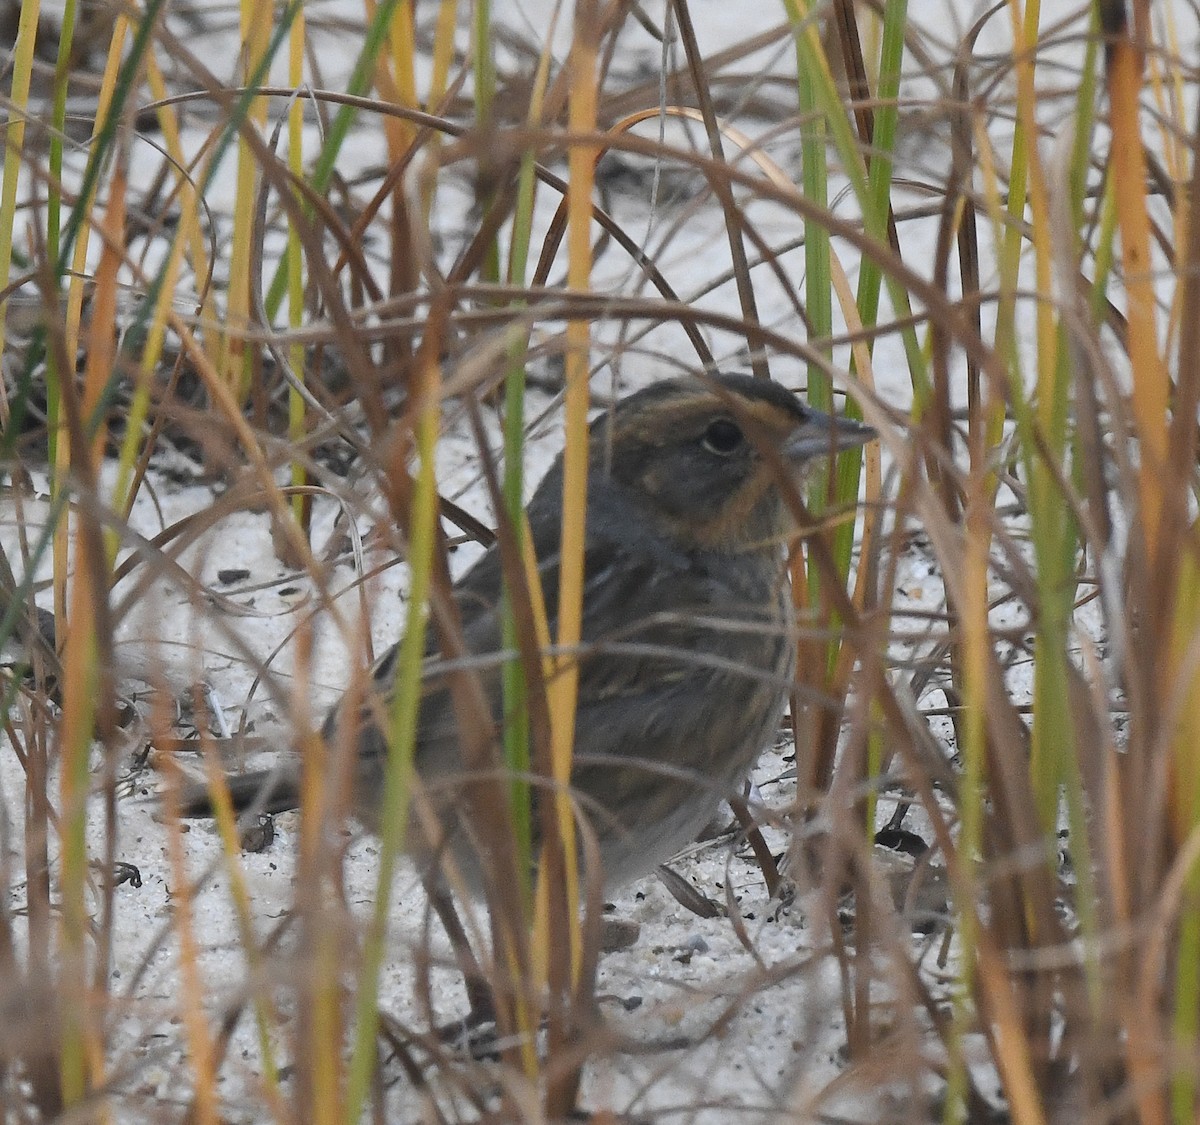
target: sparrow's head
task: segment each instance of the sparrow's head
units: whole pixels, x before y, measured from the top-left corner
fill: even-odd
[[[860,422],[811,409],[779,384],[743,375],[666,379],[623,399],[592,426],[591,473],[605,475],[629,493],[645,514],[682,543],[708,549],[737,551],[778,546],[793,526],[780,491],[781,473],[799,480],[807,464],[872,440],[876,431]]]

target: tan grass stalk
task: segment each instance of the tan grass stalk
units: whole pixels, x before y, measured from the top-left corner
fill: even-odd
[[[0,294],[6,294],[11,274],[13,242],[17,227],[15,218],[20,171],[23,163],[26,117],[40,9],[40,0],[29,0],[21,5],[16,40],[13,46],[10,96],[11,106],[3,136],[4,149],[3,178],[0,188]],[[7,321],[7,296],[0,298],[0,355],[4,351]],[[7,424],[8,418],[7,394],[0,385],[0,420]]]
[[[168,759],[165,767],[162,797],[163,816],[167,831],[167,854],[171,877],[175,923],[173,930],[179,945],[178,959],[181,983],[179,1011],[185,1030],[194,1089],[194,1119],[198,1125],[218,1125],[219,1119],[216,1086],[215,1047],[204,1010],[205,987],[199,970],[200,949],[195,932],[191,886],[180,818],[178,767]]]

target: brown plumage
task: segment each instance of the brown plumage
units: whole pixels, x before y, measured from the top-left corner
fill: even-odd
[[[796,477],[810,460],[869,441],[874,432],[857,422],[812,411],[779,385],[738,375],[667,380],[629,396],[596,421],[591,429],[582,638],[572,787],[598,838],[607,881],[615,885],[647,872],[696,837],[718,804],[745,776],[779,725],[794,665],[791,604],[785,569],[785,550],[793,525],[779,486],[781,471]],[[436,630],[432,630],[428,679],[420,716],[414,764],[453,840],[469,837],[469,824],[460,823],[454,781],[462,776],[457,720],[449,692],[438,679]],[[500,652],[501,552],[494,546],[453,587],[468,652],[479,655]],[[324,724],[327,738],[354,737],[358,747],[358,807],[367,825],[376,825],[387,751],[385,738],[370,716],[387,713],[375,706],[349,716],[339,705]],[[558,597],[562,461],[550,469],[527,508],[547,608],[553,613]],[[278,810],[296,805],[296,775],[276,771],[232,778],[235,803]],[[494,717],[501,715],[500,659],[478,672]],[[374,683],[386,694],[394,678],[394,648],[375,669]],[[469,848],[457,848],[458,858],[473,879]],[[190,811],[205,812],[206,798],[192,797]]]

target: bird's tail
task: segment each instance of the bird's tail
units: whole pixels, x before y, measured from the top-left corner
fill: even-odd
[[[299,778],[287,771],[276,769],[229,775],[226,780],[235,813],[274,813],[283,812],[299,807]],[[207,785],[197,783],[186,787],[181,796],[181,814],[185,817],[210,817],[214,815],[214,806],[211,791]]]

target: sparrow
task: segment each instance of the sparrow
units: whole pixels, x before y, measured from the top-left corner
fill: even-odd
[[[665,379],[623,398],[590,425],[582,620],[571,790],[594,832],[607,886],[618,886],[649,872],[696,838],[723,799],[735,791],[777,731],[792,684],[795,658],[794,613],[785,561],[798,530],[786,495],[802,481],[806,467],[871,440],[876,432],[862,422],[813,410],[779,384],[741,374]],[[436,622],[431,620],[413,763],[444,839],[409,842],[412,851],[428,853],[448,842],[468,879],[479,885],[458,726]],[[330,744],[355,745],[355,810],[366,826],[378,829],[388,746],[384,730],[399,644],[378,661],[373,673],[374,701],[341,701],[330,710],[322,731]],[[498,731],[502,718],[502,570],[500,545],[492,545],[453,586],[462,638]],[[558,458],[527,505],[528,523],[552,635],[556,635],[564,467]],[[299,771],[282,768],[229,778],[235,808],[275,812],[298,806]],[[212,811],[208,793],[196,790],[184,800],[185,812],[200,816]]]

